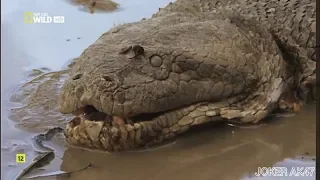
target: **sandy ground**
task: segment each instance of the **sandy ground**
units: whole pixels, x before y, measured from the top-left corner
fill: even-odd
[[[103,33],[116,24],[136,21],[148,17],[171,1],[167,0],[150,1],[146,0],[117,0],[121,7],[113,12],[89,14],[87,9],[75,6],[63,0],[58,1],[50,0],[43,1],[37,0],[2,0],[1,21],[1,98],[1,129],[2,133],[1,152],[1,179],[8,180],[15,180],[22,170],[32,163],[32,159],[39,156],[36,147],[31,139],[36,135],[56,126],[63,126],[67,118],[58,113],[54,100],[64,77],[61,73],[53,73],[54,78],[50,80],[50,72],[62,70],[74,58],[80,55],[83,50],[92,43]],[[303,167],[315,167],[315,106],[309,105],[298,116],[276,119],[259,128],[247,127],[242,128],[229,126],[211,127],[203,129],[197,129],[177,139],[174,143],[149,151],[114,154],[108,154],[65,147],[60,137],[45,143],[55,150],[53,160],[48,160],[49,164],[35,170],[28,174],[24,179],[103,179],[107,178],[120,180],[133,179],[141,180],[179,179],[183,180],[204,179],[246,179],[257,180],[262,179],[250,175],[263,166]],[[25,24],[22,17],[26,11],[47,13],[51,15],[61,15],[65,17],[65,24]],[[45,110],[41,106],[21,107],[24,103],[28,103],[33,92],[46,92]],[[27,162],[23,164],[16,164],[14,154],[22,152],[27,154]],[[263,180],[277,179],[279,177],[264,177]],[[32,80],[41,76],[41,70],[45,75],[36,81]],[[300,177],[288,177],[285,179],[303,179]],[[304,179],[315,179],[315,175]],[[46,90],[43,86],[50,87],[50,91]],[[9,115],[14,121],[9,120]]]

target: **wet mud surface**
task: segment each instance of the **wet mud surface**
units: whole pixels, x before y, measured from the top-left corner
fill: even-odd
[[[64,128],[67,121],[73,118],[58,113],[57,98],[58,92],[64,80],[67,76],[67,71],[49,72],[45,69],[31,71],[26,81],[22,82],[10,98],[6,102],[6,106],[10,111],[2,114],[2,124],[6,118],[10,118],[7,123],[12,125],[11,129],[21,129],[10,132],[9,124],[3,132],[8,134],[2,141],[2,163],[1,167],[4,172],[1,179],[16,179],[27,167],[31,167],[22,179],[42,179],[46,180],[53,179],[115,179],[120,180],[130,179],[137,180],[146,179],[150,180],[171,179],[187,180],[200,179],[218,179],[222,180],[239,179],[257,179],[251,175],[258,171],[258,167],[284,166],[289,167],[315,166],[316,134],[316,112],[315,105],[311,104],[307,106],[298,114],[293,116],[289,115],[279,117],[273,116],[256,126],[237,126],[225,124],[218,125],[210,124],[192,129],[191,131],[177,138],[174,142],[152,149],[131,152],[113,153],[96,152],[70,147],[65,144],[61,131],[49,134],[44,133],[54,128]],[[25,152],[28,158],[26,164],[15,164],[15,154],[19,152]],[[42,154],[46,154],[43,162],[33,164],[32,159],[41,158]],[[315,177],[297,177],[288,179],[315,179]],[[262,179],[278,179],[268,177]],[[38,136],[39,132],[46,135]]]

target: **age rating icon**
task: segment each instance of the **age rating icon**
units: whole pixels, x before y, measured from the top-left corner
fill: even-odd
[[[16,163],[20,163],[19,164],[27,162],[26,161],[26,154],[22,153],[18,153],[20,154],[16,154]]]

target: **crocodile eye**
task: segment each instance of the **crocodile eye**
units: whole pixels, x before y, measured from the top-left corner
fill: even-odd
[[[311,60],[316,62],[317,61],[316,58],[316,52],[313,52],[312,57],[311,55]]]

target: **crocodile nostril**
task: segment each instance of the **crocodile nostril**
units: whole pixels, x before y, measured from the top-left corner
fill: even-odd
[[[107,81],[112,81],[114,80],[110,77],[106,75],[107,76],[103,76],[103,80],[104,79]]]
[[[132,45],[132,49],[134,53],[136,56],[144,54],[144,48],[142,46],[138,45],[134,45],[133,47]]]
[[[78,74],[76,75],[71,79],[75,80],[80,79],[82,76],[82,74]]]
[[[130,56],[128,58],[130,59],[135,58],[141,55],[144,55],[144,48],[142,46],[138,45],[134,45],[132,46],[126,47],[122,49],[121,50],[119,54],[126,54]]]

